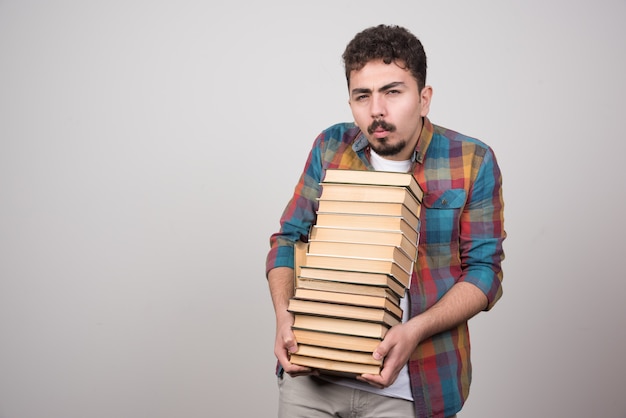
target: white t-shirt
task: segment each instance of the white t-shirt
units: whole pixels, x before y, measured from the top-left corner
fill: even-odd
[[[398,377],[392,385],[383,389],[376,388],[367,383],[358,380],[324,375],[320,376],[325,379],[341,385],[350,387],[382,395],[413,401],[409,378],[408,365],[404,365],[400,372]],[[412,160],[398,161],[385,159],[371,150],[371,162],[376,171],[384,171],[408,172],[412,164]],[[403,311],[402,323],[408,321],[408,299],[405,293],[405,297],[401,298],[400,305]]]

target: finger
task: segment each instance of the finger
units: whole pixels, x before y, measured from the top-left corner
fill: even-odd
[[[298,346],[296,341],[294,340],[292,341],[290,341],[285,344],[286,350],[288,354],[289,355],[297,353],[298,349]]]
[[[375,348],[375,349],[372,354],[373,358],[378,361],[382,360],[387,355],[389,351],[389,347],[387,345],[384,340]]]
[[[380,381],[380,376],[378,375],[364,374],[363,375],[357,376],[356,379],[369,384],[374,387],[378,388],[379,389],[383,389],[385,388],[384,384]]]
[[[288,353],[289,354],[297,352],[298,348],[297,342],[295,339],[295,335],[292,333],[283,339],[283,345]]]
[[[316,369],[312,369],[308,367],[301,366],[290,364],[289,367],[285,368],[285,372],[286,372],[291,376],[293,377],[309,375],[318,374],[318,371]]]

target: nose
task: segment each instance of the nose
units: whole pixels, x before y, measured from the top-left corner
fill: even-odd
[[[373,119],[379,119],[385,117],[385,107],[383,97],[378,95],[374,95],[372,96],[370,112]]]

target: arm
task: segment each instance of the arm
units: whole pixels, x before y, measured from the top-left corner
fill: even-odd
[[[297,343],[291,328],[294,322],[294,318],[293,314],[287,311],[289,300],[293,295],[294,283],[294,270],[287,267],[278,267],[271,270],[268,274],[268,281],[273,304],[276,316],[276,336],[274,352],[283,369],[292,376],[306,374],[310,374],[311,369],[304,367],[291,364],[289,360],[289,353],[293,353],[297,351]]]
[[[266,261],[266,274],[276,318],[276,334],[274,352],[283,369],[292,376],[311,373],[311,369],[291,364],[289,360],[289,353],[297,352],[297,343],[291,328],[294,322],[294,315],[287,311],[288,303],[294,292],[294,262],[295,242],[308,235],[309,228],[315,219],[321,174],[321,165],[318,146],[321,137],[319,137],[311,150],[302,174],[291,198],[280,219],[281,230],[271,236],[270,243],[271,248]]]
[[[379,359],[385,358],[384,366],[380,375],[363,375],[357,378],[380,388],[390,386],[396,379],[401,369],[408,361],[418,344],[422,341],[436,334],[450,329],[468,320],[487,307],[487,298],[481,290],[472,284],[464,282],[459,282],[454,285],[437,303],[423,313],[412,318],[408,322],[396,325],[390,329],[384,339],[373,353],[374,358]]]

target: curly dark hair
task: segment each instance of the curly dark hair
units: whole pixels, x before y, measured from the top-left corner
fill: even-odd
[[[427,58],[422,44],[418,38],[405,28],[399,26],[382,24],[365,29],[358,33],[348,44],[342,56],[344,63],[346,77],[349,86],[350,71],[361,70],[369,61],[382,59],[385,64],[394,63],[410,71],[417,82],[419,90],[422,90],[426,82]]]

